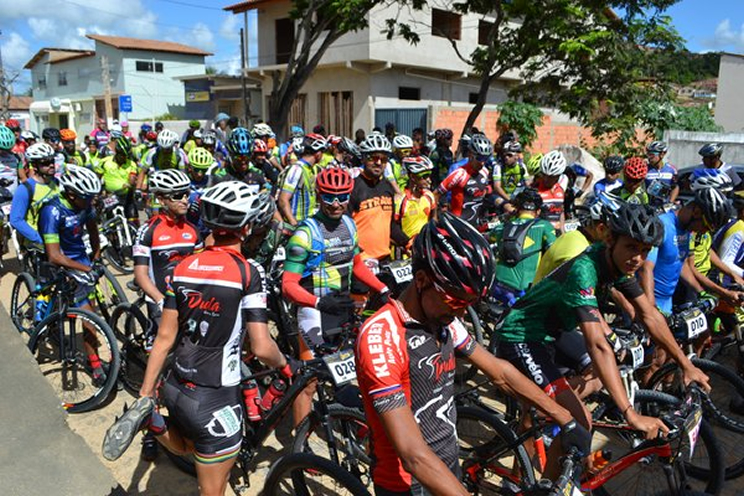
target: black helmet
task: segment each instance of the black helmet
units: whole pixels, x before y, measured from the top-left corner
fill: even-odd
[[[604,169],[607,174],[615,174],[620,172],[623,170],[625,161],[621,156],[617,155],[613,155],[608,157],[604,160],[603,165]]]
[[[158,131],[158,132],[164,129],[164,126],[162,122],[161,121],[157,121],[154,126],[156,131]]]
[[[709,143],[700,148],[698,152],[702,157],[718,157],[722,154],[723,146],[718,143]]]
[[[130,139],[124,136],[122,136],[116,140],[115,149],[116,153],[124,155],[128,157],[130,156],[132,149],[132,144]]]
[[[742,196],[738,194],[734,194],[732,200],[733,206],[734,208],[737,212],[744,208],[744,196]]]
[[[57,142],[61,142],[61,137],[60,130],[56,128],[45,128],[42,132],[42,139],[46,141]]]
[[[665,142],[656,140],[658,141],[654,141],[647,145],[646,150],[649,153],[662,154],[668,152],[668,146]]]
[[[343,137],[337,146],[338,151],[349,154],[357,160],[361,160],[362,156],[359,148],[354,141],[346,137]]]
[[[723,193],[717,189],[713,188],[705,188],[695,191],[695,198],[691,201],[702,210],[705,218],[712,228],[716,230],[722,226],[733,217],[733,210],[731,204]]]
[[[424,226],[415,239],[413,247],[413,271],[424,269],[437,286],[454,296],[474,296],[480,298],[487,294],[493,283],[495,276],[495,263],[489,244],[481,234],[470,224],[448,212],[443,212],[437,220],[433,220]]]
[[[522,153],[523,149],[520,142],[511,140],[504,143],[501,150],[502,154],[511,153]]]
[[[535,188],[528,187],[519,192],[514,199],[514,204],[518,210],[523,210],[536,211],[540,209],[543,203],[542,197]]]
[[[611,232],[615,235],[627,235],[635,240],[655,246],[659,246],[663,240],[664,234],[664,227],[653,208],[646,205],[624,203],[611,215],[609,215],[609,225]]]

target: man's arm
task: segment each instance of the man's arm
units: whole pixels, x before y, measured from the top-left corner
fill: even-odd
[[[501,184],[501,181],[494,181],[493,184],[493,188],[495,193],[500,197],[506,201],[510,201],[510,197],[509,195],[503,188]]]
[[[151,298],[154,302],[159,304],[164,298],[164,296],[150,278],[149,273],[149,265],[135,263],[134,268],[134,276],[135,282],[144,292],[147,296]]]
[[[94,217],[92,216],[87,219],[86,226],[87,232],[89,235],[89,240],[92,252],[92,260],[98,260],[101,254],[100,249],[100,240],[99,227]]]
[[[270,367],[280,369],[286,366],[287,362],[286,358],[279,349],[277,344],[271,336],[266,322],[249,322],[246,327],[247,329],[247,335],[250,341],[250,348],[252,353],[264,364]]]
[[[63,267],[84,272],[89,272],[92,268],[79,262],[75,261],[68,257],[61,251],[59,243],[55,243],[45,242],[45,249],[47,258],[52,264]]]
[[[639,283],[644,293],[652,306],[656,306],[655,299],[655,295],[654,290],[655,286],[654,277],[654,272],[655,262],[647,258],[643,265],[641,267],[638,272]]]
[[[40,234],[27,223],[26,219],[26,215],[30,207],[31,199],[29,195],[29,187],[25,184],[20,184],[16,190],[11,204],[10,223],[23,237],[34,243],[41,245],[43,241]]]
[[[681,277],[694,289],[699,293],[704,290],[716,294],[733,306],[740,306],[741,302],[739,298],[740,293],[735,291],[731,291],[724,288],[719,285],[712,280],[701,274],[694,264],[694,257],[690,256],[682,268]]]
[[[586,193],[586,192],[590,187],[593,181],[594,176],[592,172],[587,169],[585,169],[586,174],[584,177],[584,181],[581,188],[582,194]]]
[[[675,183],[670,193],[669,201],[673,203],[675,202],[679,194],[680,189],[678,184]]]
[[[292,194],[282,191],[279,196],[277,204],[278,208],[284,220],[284,221],[295,227],[298,223],[292,212],[290,203],[291,201]]]
[[[178,331],[178,310],[167,308],[163,310],[160,324],[147,364],[142,386],[139,393],[141,397],[154,397],[157,382],[171,348],[175,344]]]

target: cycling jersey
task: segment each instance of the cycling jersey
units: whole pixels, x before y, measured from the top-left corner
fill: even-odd
[[[397,159],[391,158],[388,163],[388,168],[387,166],[385,170],[387,171],[389,166],[392,175],[392,179],[397,184],[401,191],[404,191],[408,184],[408,174],[405,168]]]
[[[66,151],[63,151],[65,158],[65,163],[71,163],[83,167],[87,165],[87,156],[79,151],[80,150],[76,150],[71,154]]]
[[[133,160],[126,159],[124,164],[119,164],[115,159],[114,155],[102,159],[98,165],[105,190],[111,193],[122,195],[125,194],[134,187],[130,183],[130,177],[138,174],[139,168]]]
[[[697,270],[703,275],[707,275],[711,268],[712,264],[710,256],[710,252],[713,240],[711,233],[691,233],[690,240],[690,251],[694,257],[694,264]]]
[[[610,288],[614,287],[630,300],[635,299],[643,293],[636,279],[625,275],[616,276],[606,260],[604,244],[595,244],[579,256],[564,264],[529,289],[526,293],[514,306],[507,316],[499,333],[499,340],[510,343],[547,341],[562,331],[571,331],[581,322],[595,320],[598,316],[598,296],[605,297]]]
[[[429,157],[434,166],[432,173],[432,184],[434,188],[442,181],[454,160],[453,154],[450,148],[438,146],[430,153]]]
[[[735,170],[732,165],[726,163],[722,163],[718,170],[725,173],[729,176],[732,181],[734,188],[738,187],[742,180],[741,178]],[[699,164],[695,169],[704,169],[708,168],[703,164]]]
[[[33,243],[41,245],[43,241],[38,231],[38,226],[39,214],[42,206],[49,200],[58,194],[57,183],[52,180],[46,184],[41,183],[31,177],[24,182],[22,187],[16,189],[11,205],[10,222],[13,227],[27,240]]]
[[[445,464],[455,470],[458,463],[458,445],[456,429],[456,410],[454,402],[454,389],[455,353],[467,357],[474,351],[475,343],[459,321],[455,320],[443,334],[442,341],[411,318],[399,302],[391,300],[364,323],[358,338],[356,348],[356,369],[366,415],[372,434],[372,477],[375,485],[390,491],[409,491],[421,487],[404,468],[380,420],[380,414],[402,407],[410,408],[427,444]]]
[[[265,177],[262,172],[250,165],[249,168],[240,176],[235,175],[231,172],[226,171],[222,174],[217,174],[209,175],[208,185],[210,187],[221,182],[230,181],[237,181],[245,183],[253,193],[258,193],[266,187],[267,185]]]
[[[661,245],[650,252],[647,259],[655,264],[654,269],[654,292],[657,306],[664,312],[668,313],[672,312],[672,298],[681,274],[683,264],[686,263],[690,250],[690,233],[683,229],[676,214],[671,211],[658,216],[664,227],[664,237]]]
[[[39,232],[45,244],[59,244],[60,249],[64,255],[73,260],[89,266],[90,262],[83,238],[85,227],[88,222],[95,219],[95,213],[91,207],[77,212],[66,199],[60,196],[55,196],[42,206],[39,221]]]
[[[442,195],[451,192],[450,212],[477,227],[482,223],[482,207],[485,196],[491,193],[491,187],[485,167],[476,172],[472,165],[468,164],[456,170],[442,181],[438,188],[438,192]]]
[[[720,245],[717,251],[721,259],[733,272],[744,278],[744,240],[744,221],[740,220],[730,222],[722,231],[723,233]],[[724,284],[731,283],[731,276],[724,276]]]
[[[181,379],[206,387],[237,386],[241,379],[241,354],[245,324],[253,322],[267,323],[266,297],[263,270],[257,263],[246,259],[237,251],[228,248],[211,246],[201,252],[186,257],[176,266],[166,291],[165,308],[178,311],[178,324],[180,340],[174,350],[173,372]]]
[[[533,284],[536,284],[546,276],[565,262],[577,256],[587,249],[590,245],[589,241],[580,229],[567,232],[559,236],[556,240],[542,256],[534,278]]]
[[[188,159],[184,151],[179,148],[173,148],[172,153],[168,154],[158,147],[154,147],[146,152],[141,162],[142,168],[148,171],[151,169],[157,170],[176,169],[185,170],[185,168],[188,163]]]
[[[429,220],[430,216],[436,205],[435,197],[432,192],[426,190],[420,197],[416,197],[411,190],[406,190],[404,195],[395,199],[395,220],[401,224],[402,229],[406,236],[410,238],[415,237]]]
[[[364,253],[365,258],[383,259],[389,256],[391,236],[398,236],[392,230],[401,228],[392,226],[395,193],[391,184],[385,180],[370,180],[362,173],[354,179],[354,186],[350,198],[348,210],[357,225],[359,246]]]
[[[176,265],[187,256],[203,247],[200,233],[194,225],[182,218],[175,220],[164,213],[160,213],[152,218],[139,229],[133,248],[134,265],[148,266],[150,280],[154,282],[158,290],[164,294],[167,288],[168,281]]]
[[[14,193],[18,185],[18,169],[23,167],[23,163],[21,157],[15,153],[5,150],[0,150],[0,178],[11,183],[7,186],[5,186],[11,194]]]
[[[536,184],[538,192],[543,200],[543,217],[552,222],[556,222],[559,221],[564,210],[565,193],[563,188],[559,182],[557,182],[549,189],[542,187],[539,181]]]
[[[604,178],[597,181],[594,185],[594,193],[596,197],[602,192],[608,193],[612,193],[623,185],[623,181],[619,178],[614,180],[615,181],[610,182],[605,178]]]
[[[291,195],[290,204],[291,210],[294,217],[299,222],[315,214],[317,207],[317,202],[315,185],[316,167],[312,165],[303,159],[300,159],[283,172],[279,180],[281,189],[281,193],[286,193]]]
[[[640,204],[644,205],[649,203],[649,199],[648,195],[645,190],[645,188],[642,183],[634,192],[627,190],[624,185],[620,188],[613,192],[623,201],[630,204]]]
[[[494,160],[493,164],[492,181],[495,183],[500,181],[502,189],[509,195],[513,194],[517,187],[523,185],[527,174],[524,164],[519,160],[509,167],[505,167],[500,160]]]
[[[556,240],[554,227],[548,221],[527,216],[514,219],[496,227],[490,236],[490,241],[500,246],[504,238],[504,232],[508,233],[511,228],[531,223],[526,233],[521,249],[521,259],[514,265],[510,265],[499,259],[496,265],[496,281],[514,290],[525,290],[532,284],[540,258],[540,254]]]
[[[645,180],[645,186],[646,190],[651,196],[668,201],[670,195],[677,183],[677,169],[670,164],[665,163],[658,169],[649,164],[648,171]]]

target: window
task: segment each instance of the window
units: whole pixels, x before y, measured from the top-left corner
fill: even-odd
[[[398,91],[398,98],[401,100],[420,100],[420,88],[409,87],[405,87],[401,86]]]
[[[154,72],[163,73],[163,63],[159,62],[147,61],[136,61],[136,70],[140,72]],[[154,65],[154,71],[153,68],[153,63]]]
[[[469,104],[476,104],[477,102],[478,97],[479,93],[475,92],[470,92],[469,95]]]
[[[67,86],[67,77],[66,72],[62,71],[58,73],[58,86]]]
[[[490,31],[495,23],[483,20],[479,20],[478,31],[478,43],[481,45],[490,45],[489,35]]]
[[[342,136],[353,136],[353,91],[336,91],[334,92],[322,92],[318,94],[318,101],[320,121],[326,128],[329,133]]]
[[[458,14],[438,9],[432,9],[432,35],[456,40],[460,40],[461,30],[461,16]]]
[[[300,125],[303,129],[307,129],[307,94],[303,93],[297,95],[290,108],[287,121],[289,123]],[[273,103],[270,96],[266,96],[266,107],[270,116]],[[288,124],[284,131],[286,135],[288,128]]]
[[[294,20],[287,18],[275,19],[275,32],[276,64],[286,64],[289,60],[294,42],[295,32]]]
[[[37,81],[38,90],[39,89],[46,89],[46,77],[44,76],[40,76]]]

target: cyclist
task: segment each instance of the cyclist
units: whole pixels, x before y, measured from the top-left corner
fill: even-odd
[[[297,161],[283,171],[278,180],[277,185],[278,192],[277,207],[285,223],[291,227],[296,225],[303,220],[315,214],[317,207],[315,183],[316,167],[326,147],[326,139],[318,134],[312,133],[305,136],[295,149],[295,153],[300,157]]]
[[[280,369],[284,376],[290,378],[294,372],[270,335],[267,323],[266,297],[262,269],[253,261],[245,259],[240,252],[241,240],[250,234],[255,217],[261,215],[260,195],[253,193],[247,185],[234,181],[225,181],[206,190],[201,199],[202,216],[206,225],[212,230],[216,244],[184,259],[175,269],[168,285],[161,324],[148,363],[138,401],[107,431],[103,445],[103,455],[110,460],[115,460],[124,452],[140,429],[148,427],[171,452],[194,454],[199,487],[202,494],[221,495],[225,493],[230,473],[241,447],[242,435],[241,360],[244,336],[247,332],[252,354],[268,366]],[[158,394],[169,411],[168,423],[154,408],[157,381],[173,348],[173,366],[169,368]]]
[[[132,158],[132,144],[129,138],[123,136],[116,139],[114,155],[109,156],[101,160],[95,170],[102,178],[105,190],[109,193],[117,196],[121,205],[123,205],[126,218],[130,222],[139,225],[139,217],[134,195],[139,169],[138,165]]]
[[[268,179],[271,184],[275,184],[280,172],[268,161],[267,156],[269,150],[267,145],[263,140],[255,139],[253,144],[253,148],[249,163],[256,169],[260,171]]]
[[[359,148],[354,141],[348,138],[344,137],[337,146],[338,155],[337,156],[337,160],[340,165],[352,171],[359,168],[361,165],[362,154]]]
[[[55,150],[55,177],[59,177],[64,171],[65,157],[62,152],[61,137],[59,129],[55,128],[46,128],[42,130],[42,140],[49,145]]]
[[[639,157],[631,157],[626,160],[624,166],[624,180],[622,186],[613,192],[622,200],[628,203],[641,204],[649,204],[649,197],[645,190],[644,181],[648,171],[647,161]]]
[[[43,240],[38,231],[38,221],[41,208],[45,202],[57,195],[57,184],[54,176],[55,166],[54,168],[55,153],[54,149],[46,143],[41,142],[29,146],[26,153],[26,159],[30,169],[29,176],[15,192],[11,203],[10,224],[22,235],[24,247],[28,248],[34,244],[39,251],[43,246]]]
[[[197,142],[197,139],[201,140],[201,133],[200,131],[201,125],[200,121],[196,119],[193,119],[188,122],[188,127],[181,137],[180,142],[182,148],[186,154],[195,146],[200,146],[200,143]]]
[[[282,283],[282,291],[285,298],[297,305],[297,323],[299,331],[299,359],[306,360],[314,358],[313,350],[324,343],[326,331],[349,324],[354,304],[349,295],[353,276],[377,292],[386,292],[387,288],[369,271],[360,253],[355,222],[345,213],[353,186],[353,180],[347,171],[339,167],[331,166],[320,171],[317,176],[316,184],[320,205],[318,213],[300,223],[287,244],[287,256]],[[310,412],[312,400],[315,390],[314,386],[306,389],[296,400],[294,406],[294,419],[297,426]]]
[[[507,141],[502,147],[499,153],[498,159],[493,162],[492,178],[494,193],[498,196],[497,201],[500,204],[508,203],[512,195],[517,188],[524,185],[527,177],[527,171],[521,159],[522,147],[518,141]]]
[[[563,426],[561,436],[565,447],[574,446],[588,453],[591,435],[573,420],[570,413],[550,399],[511,365],[494,357],[470,337],[460,321],[466,307],[475,303],[488,292],[494,277],[494,263],[488,243],[471,225],[446,211],[422,229],[413,246],[413,281],[403,292],[398,300],[391,300],[365,322],[357,341],[356,354],[358,380],[372,436],[372,477],[377,496],[439,494],[469,495],[459,481],[458,447],[454,401],[455,355],[466,357],[479,368],[499,387],[509,394],[518,396],[545,412]]]
[[[184,170],[188,162],[188,159],[184,151],[177,146],[178,135],[173,131],[167,129],[163,129],[157,134],[156,146],[147,152],[141,162],[141,166],[137,182],[137,191],[146,191],[146,181],[148,174],[160,170],[175,169]],[[153,211],[157,211],[159,207],[155,198],[148,197],[148,205]]]
[[[146,123],[141,125],[137,144],[133,148],[133,155],[135,160],[140,163],[142,159],[151,146],[151,144],[157,139],[153,132],[152,140],[148,136],[151,131],[152,133],[152,126]]]
[[[392,147],[393,155],[389,163],[393,177],[400,191],[403,192],[408,184],[408,178],[407,171],[403,163],[403,159],[411,155],[413,151],[413,141],[408,135],[398,134],[392,139]]]
[[[11,130],[14,134],[15,138],[15,143],[11,150],[12,152],[17,154],[22,157],[25,153],[28,146],[34,143],[28,143],[23,134],[29,133],[31,131],[22,131],[20,124],[16,119],[9,119],[5,121],[5,126]]]
[[[565,220],[564,206],[565,196],[565,192],[560,183],[560,179],[566,169],[567,163],[565,158],[559,150],[554,150],[544,155],[540,161],[540,172],[535,178],[532,186],[536,188],[543,200],[543,214],[545,218],[551,222],[555,229],[562,232]]]
[[[211,153],[205,148],[194,148],[188,153],[189,164],[187,167],[187,171],[190,182],[190,191],[188,199],[188,210],[186,216],[187,220],[197,227],[203,238],[207,238],[209,231],[201,220],[200,213],[199,200],[204,190],[208,185],[211,176],[211,172],[215,167],[215,160]]]
[[[224,169],[224,175],[212,175],[209,182],[210,186],[223,181],[239,181],[244,183],[249,186],[251,190],[257,193],[267,186],[265,178],[261,171],[254,167],[250,160],[254,141],[247,129],[240,127],[233,129],[228,140],[227,145],[230,154],[230,158],[226,163]]]
[[[521,297],[533,282],[541,256],[556,240],[555,231],[551,223],[538,217],[542,204],[542,198],[535,188],[525,188],[517,194],[513,201],[516,212],[516,216],[497,226],[490,234],[490,241],[498,246],[496,269],[496,281],[491,292],[495,298],[510,307]]]
[[[62,129],[60,133],[61,142],[63,147],[62,153],[65,155],[65,163],[69,163],[80,166],[86,166],[88,161],[86,155],[77,149],[76,143],[77,135],[72,129]]]
[[[8,183],[5,187],[12,193],[14,193],[19,182],[19,178],[22,174],[25,180],[25,174],[23,161],[21,156],[12,151],[16,144],[16,139],[15,135],[11,129],[5,126],[0,126],[0,179]]]
[[[108,138],[109,133],[106,120],[98,117],[97,122],[97,127],[93,129],[89,135],[92,138],[97,141],[99,137],[104,135]]]
[[[675,167],[663,160],[668,150],[668,145],[662,141],[653,141],[646,146],[646,156],[648,160],[648,171],[645,181],[645,188],[654,204],[674,203],[679,193],[679,187],[677,184],[677,171]]]
[[[484,198],[491,193],[491,188],[488,173],[484,166],[491,159],[493,151],[491,142],[485,135],[475,134],[469,143],[470,157],[466,165],[454,171],[443,180],[435,192],[437,203],[441,197],[447,193],[451,193],[451,199],[449,210],[455,215],[478,227],[482,225],[485,205]]]
[[[598,301],[614,288],[630,302],[638,319],[642,322],[657,343],[679,363],[687,382],[694,381],[707,388],[707,377],[689,361],[677,344],[667,326],[666,321],[644,294],[634,276],[653,246],[658,245],[664,236],[664,228],[651,207],[623,203],[616,213],[609,217],[610,233],[605,244],[595,244],[580,255],[563,264],[531,288],[512,308],[499,331],[498,355],[513,363],[559,403],[570,411],[584,427],[590,428],[591,418],[586,408],[553,362],[549,347],[552,334],[572,330],[578,325],[583,335],[596,372],[630,426],[645,433],[647,438],[655,438],[660,430],[666,433],[668,429],[661,420],[640,415],[634,411],[620,378],[613,350],[605,338],[607,325],[598,309]]]
[[[227,126],[228,121],[231,117],[225,113],[221,112],[215,116],[213,123],[213,129],[216,134],[218,140],[224,143],[227,139],[229,130]]]
[[[624,161],[622,157],[617,155],[613,155],[606,158],[603,162],[603,166],[605,173],[605,177],[597,181],[594,186],[594,195],[598,197],[601,192],[612,193],[623,185],[620,175],[624,167]]]
[[[730,177],[734,187],[734,189],[738,189],[741,179],[738,174],[731,165],[724,162],[721,159],[723,147],[720,143],[709,143],[701,147],[698,152],[702,159],[702,163],[696,168],[704,168],[719,169],[724,172]]]
[[[256,123],[250,132],[254,139],[263,141],[266,145],[268,150],[266,156],[268,161],[276,170],[276,175],[284,169],[281,163],[280,147],[276,146],[273,129],[268,124],[264,123]],[[273,141],[273,145],[269,144]]]
[[[452,129],[444,128],[436,130],[434,134],[435,140],[434,149],[430,152],[429,157],[434,165],[432,177],[432,185],[434,188],[438,187],[440,182],[444,179],[449,168],[454,160],[453,154],[451,150],[453,135]]]
[[[184,142],[180,142],[185,144],[181,145],[183,150],[188,156],[188,152],[197,147],[203,146],[203,131],[200,129],[194,129],[188,141]]]
[[[208,150],[212,154],[221,168],[225,160],[229,157],[229,153],[222,141],[218,140],[215,132],[211,130],[203,131],[202,142],[202,147]]]
[[[403,195],[395,198],[395,221],[399,223],[403,232],[409,240],[406,244],[406,248],[410,249],[412,241],[435,213],[437,204],[435,196],[430,190],[433,165],[427,156],[421,155],[417,156],[410,156],[403,158],[403,166],[408,172],[408,184]]]

